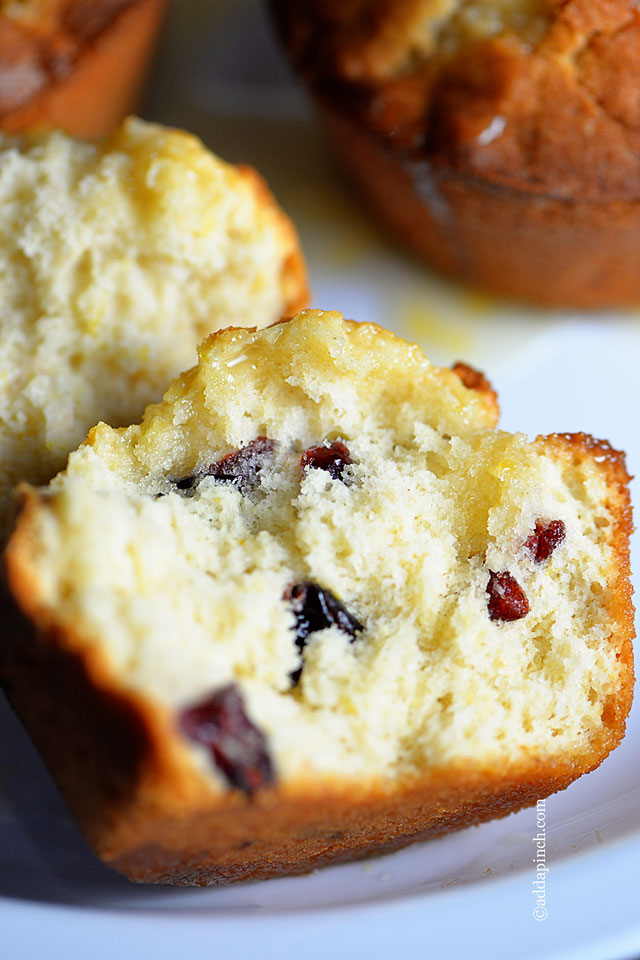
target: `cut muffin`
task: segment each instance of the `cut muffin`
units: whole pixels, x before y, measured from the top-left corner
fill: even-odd
[[[197,344],[209,332],[230,325],[264,326],[303,306],[307,296],[305,269],[294,229],[254,170],[230,166],[214,156],[193,136],[130,118],[104,145],[92,145],[57,133],[21,138],[0,137],[0,340],[0,536],[9,522],[11,489],[20,479],[46,483],[99,419],[124,425],[140,418],[147,403],[160,399],[169,379],[195,362]]]
[[[98,855],[134,880],[201,884],[272,876],[381,851],[516,810],[563,787],[598,765],[623,736],[632,694],[633,615],[628,560],[630,509],[623,455],[585,435],[556,435],[532,441],[496,430],[497,399],[485,380],[463,365],[452,371],[433,367],[420,351],[379,328],[343,321],[339,314],[310,311],[262,331],[231,329],[213,335],[201,346],[199,364],[172,383],[162,403],[148,408],[141,424],[118,430],[99,424],[46,490],[24,489],[24,506],[6,554],[8,583],[27,621],[2,644],[2,662],[9,693]]]
[[[61,129],[74,136],[93,138],[109,134],[135,106],[166,6],[166,0],[0,0],[0,128],[11,133],[48,129]]]
[[[319,103],[340,162],[354,184],[395,237],[439,269],[495,291],[544,303],[591,307],[640,301],[636,253],[640,236],[640,10],[629,0],[596,3],[582,0],[315,0],[302,4],[288,0],[270,0],[288,53]]]

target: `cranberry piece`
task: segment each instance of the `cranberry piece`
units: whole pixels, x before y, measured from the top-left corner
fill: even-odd
[[[206,474],[204,473],[196,473],[198,474],[189,475],[173,481],[177,489],[184,491],[190,491],[197,486],[200,481]]]
[[[311,581],[304,581],[292,585],[285,590],[284,599],[290,603],[296,618],[296,633],[295,642],[301,653],[310,634],[334,625],[338,627],[354,641],[356,633],[364,630],[363,626],[330,591]],[[302,671],[302,667],[290,674],[294,684],[298,682]]]
[[[514,621],[522,618],[529,613],[529,602],[522,588],[511,574],[507,572],[497,572],[490,571],[490,577],[486,592],[490,596],[487,605],[490,619],[494,621]]]
[[[260,436],[238,450],[228,454],[217,463],[211,465],[206,473],[221,482],[229,482],[239,487],[244,494],[257,485],[259,473],[274,450],[274,441],[264,436]]]
[[[202,471],[175,481],[176,488],[186,491],[193,490],[204,477],[212,476],[219,482],[230,483],[237,487],[244,496],[249,493],[258,486],[260,472],[274,451],[275,442],[267,437],[259,436],[248,444],[224,456],[221,460]]]
[[[317,468],[327,471],[333,479],[341,479],[345,466],[353,462],[348,449],[344,443],[336,441],[328,445],[319,445],[308,448],[303,454],[301,460],[302,469],[311,468]]]
[[[189,738],[209,748],[215,764],[227,779],[230,785],[238,788],[249,795],[274,783],[275,777],[264,734],[247,717],[241,692],[232,684],[218,690],[205,700],[183,711],[179,719],[180,728]]]
[[[565,539],[566,529],[564,522],[560,520],[555,520],[545,523],[541,520],[537,520],[534,533],[526,540],[524,545],[531,553],[535,562],[540,563],[548,559],[559,544]]]

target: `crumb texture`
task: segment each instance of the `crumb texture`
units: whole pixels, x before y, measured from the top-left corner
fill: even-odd
[[[158,399],[170,378],[194,363],[196,344],[210,331],[233,324],[262,326],[273,322],[306,297],[304,277],[295,232],[255,173],[223,163],[188,134],[130,119],[105,143],[98,145],[73,140],[59,133],[0,140],[0,309],[0,528],[7,523],[10,489],[21,479],[44,483],[64,465],[66,456],[100,419],[119,426],[139,419],[147,403]]]
[[[55,623],[81,658],[97,644],[106,656],[108,683],[141,698],[168,717],[180,717],[224,689],[241,693],[243,713],[235,724],[264,736],[277,782],[283,790],[304,782],[397,782],[450,766],[481,770],[563,762],[596,763],[622,734],[610,728],[611,704],[629,709],[631,611],[627,586],[621,585],[629,523],[626,478],[619,456],[580,437],[539,438],[536,442],[497,430],[493,394],[466,387],[455,372],[433,367],[418,350],[371,326],[343,322],[339,314],[310,311],[263,331],[230,330],[210,337],[200,348],[198,365],[173,383],[161,403],[148,409],[142,423],[122,430],[99,424],[42,498],[32,492],[9,550],[9,571],[18,594],[30,583],[28,605],[40,623]],[[215,792],[229,787],[203,746],[180,735],[176,720],[173,736]],[[523,593],[514,617],[490,610],[492,577],[505,593]]]

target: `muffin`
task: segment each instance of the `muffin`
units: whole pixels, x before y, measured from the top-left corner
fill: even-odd
[[[108,141],[96,145],[70,138],[58,132],[14,138],[0,135],[0,376],[0,538],[6,530],[11,510],[11,489],[21,478],[42,484],[64,466],[67,455],[100,419],[118,425],[139,419],[147,403],[160,399],[169,379],[195,362],[197,343],[210,331],[231,325],[265,326],[303,305],[307,295],[305,271],[294,228],[253,169],[232,167],[212,155],[195,137],[130,118]]]
[[[308,312],[262,331],[231,329],[214,334],[200,347],[198,365],[171,383],[162,403],[148,408],[141,424],[118,430],[99,424],[47,489],[23,488],[24,505],[6,555],[8,583],[26,619],[21,630],[3,638],[0,657],[8,692],[93,847],[103,860],[136,881],[208,884],[291,873],[391,849],[530,805],[597,766],[622,737],[631,700],[633,619],[628,558],[630,508],[623,455],[585,435],[556,435],[535,440],[498,431],[496,395],[470,368],[438,369],[418,349],[371,325],[345,322],[338,313]]]
[[[501,293],[546,304],[588,307],[631,304],[640,300],[640,278],[635,264],[640,230],[640,11],[631,0],[591,3],[585,0],[498,0],[460,4],[449,0],[310,0],[302,5],[288,0],[272,0],[270,4],[291,59],[317,99],[340,162],[353,183],[394,236],[439,270]]]
[[[61,129],[74,136],[96,138],[110,133],[135,106],[140,88],[164,13],[167,0],[0,0],[0,129],[13,133],[39,129]]]

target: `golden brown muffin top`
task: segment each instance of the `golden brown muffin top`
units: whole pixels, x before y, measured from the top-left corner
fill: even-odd
[[[137,0],[4,0],[0,0],[0,114],[6,113],[23,105],[53,82],[63,79],[69,72],[81,49],[111,24],[115,17]]]
[[[635,199],[640,193],[640,11],[633,0],[495,0],[488,2],[457,0],[309,0],[302,6],[289,0],[275,0],[273,5],[295,61],[321,95],[349,110],[393,146],[500,185],[551,196],[597,201]]]

